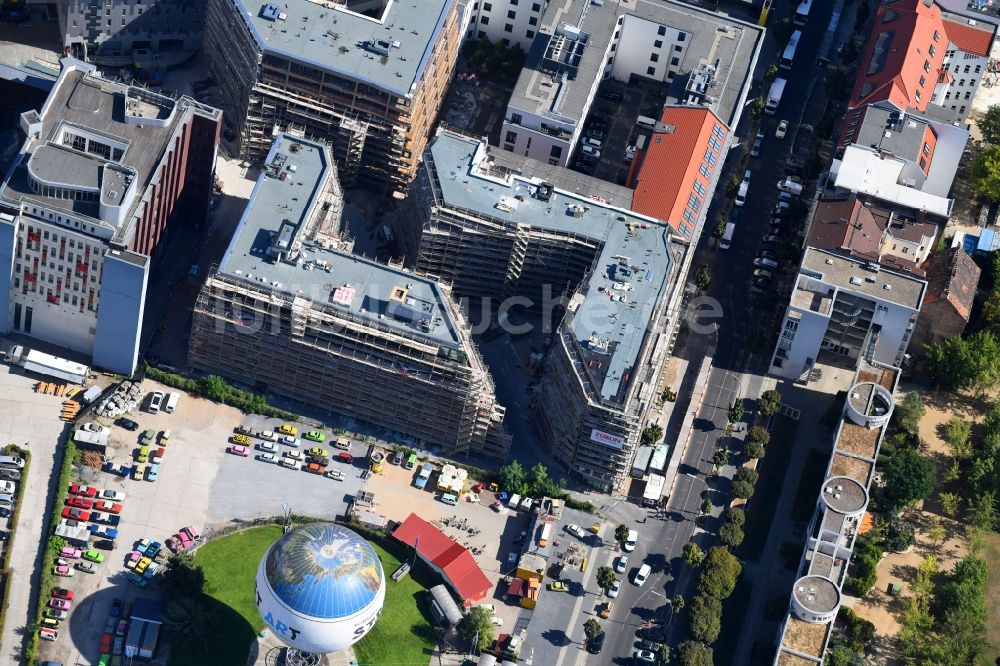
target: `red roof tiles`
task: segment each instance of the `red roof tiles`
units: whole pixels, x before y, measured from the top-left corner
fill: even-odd
[[[993,31],[970,25],[953,21],[944,20],[943,25],[948,38],[961,51],[987,57],[993,40]]]
[[[449,537],[436,527],[415,514],[411,513],[393,532],[394,538],[416,549],[422,559],[441,571],[450,586],[461,598],[466,606],[485,598],[493,586],[491,582],[482,571],[469,551]]]

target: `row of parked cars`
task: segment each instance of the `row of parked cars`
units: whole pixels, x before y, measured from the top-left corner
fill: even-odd
[[[298,430],[294,425],[285,423],[278,427],[276,431],[264,430],[256,431],[244,426],[238,426],[230,440],[231,444],[227,449],[228,453],[242,457],[249,457],[254,446],[258,452],[255,456],[257,460],[295,470],[302,470],[337,480],[344,480],[345,474],[337,469],[327,469],[332,458],[330,450],[319,446],[313,446],[300,452],[302,443],[298,436]],[[350,440],[342,437],[333,440],[333,446],[341,451],[335,455],[338,461],[350,465],[354,464],[354,456],[349,452],[352,446]],[[325,434],[316,430],[310,430],[302,434],[303,439],[315,443],[324,443],[328,439]],[[282,450],[279,445],[283,445],[289,448]],[[261,440],[254,444],[254,438]]]

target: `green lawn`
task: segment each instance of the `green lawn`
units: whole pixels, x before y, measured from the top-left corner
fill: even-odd
[[[245,666],[249,647],[257,632],[265,626],[257,611],[254,593],[254,580],[258,564],[265,551],[281,534],[280,527],[264,527],[244,531],[206,544],[196,552],[196,561],[204,567],[206,575],[205,591],[211,602],[217,633],[213,641],[211,653],[192,654],[186,651],[174,650],[171,656],[171,666],[185,666],[195,663],[211,663],[215,666]],[[420,609],[426,608],[426,601],[417,597],[426,594],[424,586],[409,576],[396,584],[389,577],[400,564],[397,559],[377,545],[372,544],[382,561],[387,580],[386,600],[379,620],[367,636],[354,646],[359,665],[427,666],[435,640],[435,631]]]

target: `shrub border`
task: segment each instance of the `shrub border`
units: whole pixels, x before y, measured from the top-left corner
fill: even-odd
[[[13,541],[16,535],[21,506],[30,466],[31,455],[30,451],[15,444],[10,444],[2,448],[5,455],[16,454],[24,458],[25,462],[24,467],[21,471],[21,481],[17,484],[14,509],[11,516],[12,529],[9,529],[7,546],[0,564],[0,574],[4,577],[0,586],[0,598],[3,602],[0,606],[0,627],[4,626],[9,603],[10,584],[12,577],[12,572],[9,567]]]

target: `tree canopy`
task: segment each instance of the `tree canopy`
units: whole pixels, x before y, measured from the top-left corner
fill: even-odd
[[[642,432],[641,438],[642,440],[642,444],[648,446],[657,444],[662,440],[664,433],[663,428],[657,424],[649,424]]]
[[[166,568],[161,577],[161,583],[166,595],[171,598],[196,598],[203,593],[205,582],[205,574],[201,565],[196,563],[191,553],[179,553],[169,556]]]
[[[475,641],[476,650],[481,650],[488,646],[495,639],[492,618],[493,613],[490,609],[482,606],[473,606],[464,616],[459,626],[460,633],[464,639],[471,642]]]
[[[695,641],[684,641],[679,645],[678,652],[679,661],[682,666],[714,666],[714,656],[712,648],[702,643]]]
[[[757,407],[760,414],[764,416],[771,416],[779,411],[781,403],[781,395],[776,389],[770,389],[761,394]]]
[[[897,507],[902,507],[926,498],[933,492],[936,482],[935,468],[932,462],[911,449],[904,449],[894,452],[883,466],[883,474],[886,485],[885,491],[888,499]]]
[[[682,557],[689,566],[696,567],[700,565],[704,558],[704,553],[696,543],[692,542],[687,542],[682,549]]]
[[[995,105],[989,107],[985,114],[976,123],[985,141],[991,144],[1000,144],[1000,105]]]
[[[714,546],[709,548],[704,561],[701,574],[698,583],[698,592],[724,600],[731,595],[742,571],[742,566],[739,560],[724,547]]]
[[[902,401],[897,404],[894,410],[893,415],[897,423],[902,430],[912,435],[917,435],[919,427],[919,422],[926,412],[921,395],[915,390],[906,394]]]
[[[978,194],[993,201],[1000,201],[1000,146],[990,146],[978,154],[974,160],[971,171],[971,183]]]
[[[722,604],[720,599],[709,595],[701,594],[694,597],[688,609],[689,629],[692,638],[709,646],[716,641],[721,630]]]

